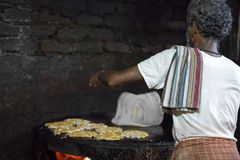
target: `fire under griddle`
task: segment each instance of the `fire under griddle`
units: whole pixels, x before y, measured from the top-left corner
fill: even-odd
[[[66,137],[63,135],[55,135],[47,128],[43,126],[36,128],[37,134],[38,134],[37,139],[38,147],[40,143],[41,148],[38,152],[43,152],[43,148],[45,153],[55,152],[59,152],[67,154],[77,155],[81,156],[88,157],[92,160],[163,160],[168,159],[172,151],[174,146],[174,142],[171,133],[171,128],[163,122],[161,126],[147,127],[121,126],[121,128],[126,129],[134,129],[146,131],[149,133],[149,137],[142,139],[125,139],[114,141],[101,140],[97,140],[89,138],[76,138]],[[90,120],[98,123],[102,122],[110,126],[115,126],[110,122],[111,118],[104,115],[98,114],[88,114],[88,115],[73,118],[77,118],[81,118]],[[71,118],[73,117],[65,117],[54,121],[62,120],[66,118]],[[42,153],[38,153],[37,155],[43,155]]]

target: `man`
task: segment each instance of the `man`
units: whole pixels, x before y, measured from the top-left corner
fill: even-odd
[[[240,160],[236,145],[236,139],[234,136],[237,121],[237,117],[240,104],[240,67],[219,53],[218,49],[220,41],[230,33],[232,21],[231,10],[224,0],[192,0],[188,8],[187,22],[188,26],[187,31],[187,38],[189,47],[179,46],[165,50],[155,55],[133,67],[120,71],[98,72],[91,77],[89,82],[91,87],[98,87],[102,85],[110,87],[115,87],[134,82],[144,80],[149,88],[158,89],[164,88],[164,99],[166,99],[166,110],[170,111],[173,115],[173,136],[176,142],[176,148],[172,156],[172,160],[224,160]],[[176,53],[181,52],[178,50],[183,50],[184,54],[180,54],[180,58],[176,58]],[[182,61],[181,55],[191,56]],[[177,80],[173,80],[175,75],[178,75]],[[188,108],[180,108],[185,106],[185,103]],[[173,108],[167,109],[168,105]],[[175,107],[172,101],[176,102]],[[179,73],[175,73],[180,68]],[[171,99],[174,94],[175,99]],[[177,83],[181,80],[181,84]]]

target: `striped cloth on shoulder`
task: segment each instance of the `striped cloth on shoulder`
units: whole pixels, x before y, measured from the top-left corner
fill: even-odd
[[[198,111],[200,104],[201,91],[202,69],[203,67],[202,56],[197,48],[193,48],[182,46],[172,46],[177,50],[173,58],[166,78],[165,85],[163,89],[162,98],[162,104],[164,111],[168,112],[175,111],[191,112]]]

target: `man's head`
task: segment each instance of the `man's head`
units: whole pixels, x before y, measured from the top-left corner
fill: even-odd
[[[230,7],[226,4],[225,0],[192,0],[189,5],[188,8],[187,20],[188,28],[187,34],[188,38],[188,41],[193,45],[197,47],[199,42],[197,42],[198,38],[202,37],[212,39],[217,41],[221,41],[224,38],[230,33],[232,24],[232,18],[231,11]]]

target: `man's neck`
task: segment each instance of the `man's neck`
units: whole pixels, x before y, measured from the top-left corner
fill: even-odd
[[[198,48],[204,50],[216,53],[220,52],[218,50],[219,44],[218,40],[211,38],[204,38],[202,37],[199,45]]]

